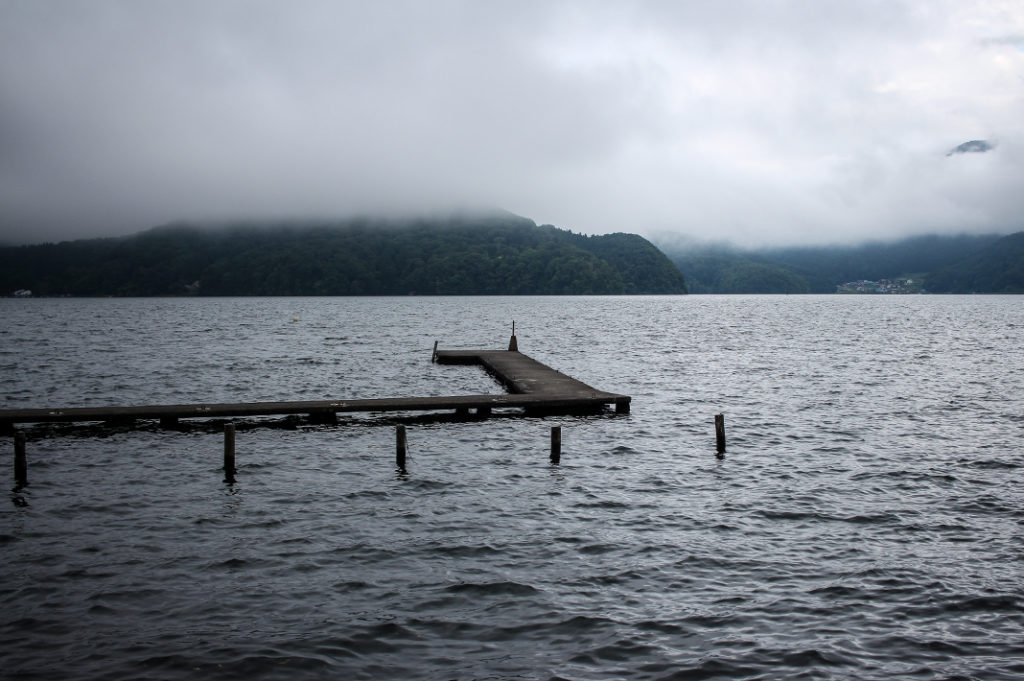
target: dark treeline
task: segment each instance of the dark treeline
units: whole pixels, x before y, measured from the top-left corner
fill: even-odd
[[[922,236],[891,243],[872,243],[854,247],[815,247],[750,250],[709,246],[687,247],[662,244],[662,248],[686,275],[689,289],[692,293],[834,293],[838,285],[851,281],[891,279],[912,277],[924,280],[926,290],[937,293],[1024,293],[1024,232],[1000,238],[996,235],[974,236]]]
[[[926,278],[927,285],[933,292],[976,293],[1024,293],[1024,232],[1019,232],[1000,239],[974,252],[968,254],[954,263],[938,270]]]
[[[331,295],[662,294],[687,292],[682,273],[654,245],[639,236],[624,233],[587,237],[511,215],[409,221],[351,220],[341,222],[267,225],[243,224],[217,227],[165,226],[127,237],[0,248],[0,291],[31,290],[34,295],[115,296],[204,295]]]

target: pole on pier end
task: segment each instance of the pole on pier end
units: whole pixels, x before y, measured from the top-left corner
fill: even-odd
[[[15,433],[14,440],[15,449],[14,470],[16,486],[14,490],[19,490],[27,486],[26,435],[21,431]]]
[[[235,476],[236,471],[235,460],[235,424],[229,423],[224,426],[224,461],[225,483],[232,484],[236,483]]]
[[[561,426],[553,426],[551,429],[551,446],[550,457],[551,463],[556,464],[560,463],[561,443]]]
[[[726,450],[725,428],[724,421],[724,414],[720,413],[715,416],[716,443],[717,449],[717,457],[722,458]]]
[[[517,339],[515,333],[515,322],[513,319],[512,328],[512,333],[509,344],[508,349],[510,351],[518,351]]]
[[[434,342],[431,360],[432,363],[435,363],[436,361],[437,354],[438,340],[435,340]]]

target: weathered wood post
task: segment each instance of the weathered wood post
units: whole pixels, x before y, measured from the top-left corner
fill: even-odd
[[[437,354],[438,340],[435,340],[434,342],[431,360],[432,363],[435,363],[436,361]]]
[[[307,415],[312,424],[323,425],[331,425],[337,423],[337,414],[333,410],[328,409],[324,410],[312,411]]]
[[[14,471],[15,475],[16,489],[20,489],[27,486],[26,435],[21,431],[15,433],[14,440],[15,450]]]
[[[517,339],[515,333],[515,322],[513,319],[512,328],[512,333],[509,344],[508,349],[510,351],[518,351]]]
[[[725,429],[724,420],[724,414],[720,413],[715,416],[716,443],[717,447],[717,455],[720,457],[725,454],[726,448]]]
[[[236,471],[235,460],[235,424],[229,423],[224,426],[224,461],[225,483],[232,484],[236,483],[235,476]]]
[[[560,463],[561,443],[561,426],[553,426],[551,429],[551,446],[550,457],[551,463],[556,464]]]
[[[406,458],[407,448],[406,429],[404,425],[396,425],[396,465],[399,470],[403,472],[406,470]]]

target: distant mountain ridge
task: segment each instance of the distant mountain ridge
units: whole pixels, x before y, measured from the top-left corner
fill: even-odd
[[[0,247],[0,295],[154,296],[173,295],[397,295],[601,294],[756,293],[834,293],[847,282],[911,278],[931,293],[1024,293],[1024,231],[1006,236],[922,236],[889,243],[871,243],[854,247],[813,247],[746,250],[726,246],[682,245],[669,239],[659,241],[661,249],[639,235],[622,233],[586,237],[508,213],[472,216],[228,224],[217,226],[167,225],[126,237]]]
[[[959,145],[949,151],[946,155],[947,157],[955,154],[974,153],[984,153],[992,150],[996,147],[987,140],[970,140]]]
[[[926,278],[926,284],[932,292],[967,293],[1024,293],[1024,232],[1019,232],[1002,238],[984,247],[933,273]]]
[[[889,243],[873,243],[852,247],[807,247],[745,250],[724,246],[675,245],[670,242],[660,242],[660,246],[686,276],[691,293],[834,293],[840,285],[850,281],[893,279],[907,277],[924,280],[925,291],[936,293],[1024,293],[1024,232],[1002,237],[996,235],[920,236]]]
[[[241,223],[211,228],[184,224],[164,226],[123,238],[82,240],[30,246],[0,247],[0,292],[7,296],[18,290],[31,290],[34,295],[119,296],[201,295],[410,295],[575,294],[675,294],[687,292],[684,276],[653,244],[638,235],[621,233],[595,236],[577,234],[510,214],[398,220],[361,219],[283,223]]]

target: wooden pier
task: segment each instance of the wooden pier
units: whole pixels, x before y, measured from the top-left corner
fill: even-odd
[[[174,427],[180,419],[242,417],[305,414],[315,423],[333,423],[338,413],[357,412],[410,412],[453,411],[460,415],[469,415],[472,410],[478,416],[486,416],[496,409],[517,409],[528,415],[587,413],[599,413],[609,405],[614,405],[616,413],[629,413],[630,396],[600,391],[534,360],[516,350],[435,350],[433,360],[443,364],[478,364],[496,378],[510,393],[504,394],[277,402],[81,407],[57,409],[0,409],[0,430],[10,433],[18,423],[129,422],[140,419],[158,420],[166,427]]]

